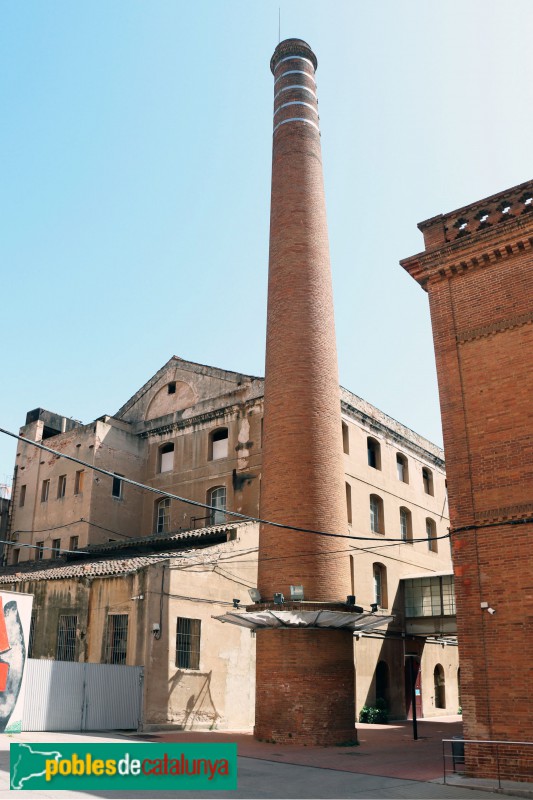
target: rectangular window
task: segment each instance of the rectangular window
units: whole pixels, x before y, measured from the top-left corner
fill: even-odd
[[[347,481],[345,484],[346,496],[347,518],[348,524],[352,525],[352,505],[351,490],[351,486]]]
[[[164,533],[168,532],[170,524],[170,498],[165,498],[157,502],[156,508],[157,512],[156,529],[156,533]]]
[[[19,505],[21,507],[23,507],[25,503],[26,493],[26,485],[22,485],[21,488],[20,492]]]
[[[45,504],[48,500],[49,496],[50,480],[46,479],[47,480],[43,480],[42,484],[41,493],[41,502]]]
[[[67,475],[61,475],[58,480],[58,484],[57,499],[61,499],[65,497],[66,489],[66,485]]]
[[[201,620],[177,617],[176,647],[176,667],[183,669],[199,669],[200,661],[200,650]]]
[[[57,642],[56,659],[62,661],[76,661],[76,645],[78,618],[76,615],[60,615],[58,623],[58,633]]]
[[[54,539],[52,542],[52,557],[59,557],[61,548],[61,539]]]
[[[105,661],[109,664],[126,664],[128,623],[128,614],[108,614],[108,621],[107,630],[106,653]]]
[[[113,477],[112,490],[112,496],[118,499],[122,499],[122,488],[123,482],[119,479],[123,476],[115,472],[115,477]]]
[[[37,541],[35,551],[36,549],[35,556],[36,560],[42,560],[44,557],[44,541]]]
[[[21,548],[17,548],[13,550],[13,552],[12,563],[15,565],[19,563],[20,549]]]
[[[78,545],[79,537],[77,536],[71,536],[70,538],[69,549],[72,550],[76,550],[78,549]]]
[[[84,474],[84,470],[80,470],[75,472],[75,480],[74,493],[75,495],[83,493]]]

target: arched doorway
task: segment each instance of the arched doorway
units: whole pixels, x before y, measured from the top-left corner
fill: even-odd
[[[437,664],[434,669],[434,690],[435,708],[446,709],[445,686],[444,670],[441,664]]]
[[[375,675],[375,682],[376,690],[375,688],[376,701],[379,699],[384,700],[388,708],[390,708],[390,686],[389,669],[388,664],[382,660],[377,663]]]

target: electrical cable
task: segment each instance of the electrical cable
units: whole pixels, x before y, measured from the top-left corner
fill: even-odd
[[[362,541],[375,541],[374,537],[365,537],[334,533],[284,524],[255,517],[238,512],[228,510],[224,510],[224,514],[244,521],[260,523],[260,524],[285,530],[322,536],[330,538],[339,538]],[[4,429],[0,427],[0,432],[25,443],[29,444],[54,455],[58,458],[63,458],[81,465],[89,469],[112,478],[117,478],[116,474],[100,467],[95,466],[73,456],[65,454]],[[176,500],[183,503],[212,511],[221,512],[220,508],[184,497],[140,483],[124,476],[120,476],[121,481],[154,494]],[[431,538],[434,540],[448,538],[449,534]],[[427,541],[427,537],[423,539],[413,539],[412,542]],[[402,538],[390,541],[403,542]]]

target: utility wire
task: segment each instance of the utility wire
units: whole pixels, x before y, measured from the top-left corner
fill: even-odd
[[[280,529],[323,536],[325,537],[364,541],[375,541],[374,537],[364,537],[347,534],[332,533],[313,529],[294,526],[275,522],[233,511],[223,510],[225,515],[234,517],[245,521],[254,522]],[[6,435],[50,453],[59,458],[63,458],[81,465],[89,469],[112,478],[118,477],[115,473],[96,466],[70,455],[65,454],[4,429],[0,427],[0,432]],[[154,494],[176,500],[180,502],[212,511],[222,511],[218,507],[197,501],[146,485],[123,476],[119,476],[121,481]],[[431,538],[433,540],[449,538],[449,534]],[[413,539],[412,542],[427,541],[427,536],[423,539]],[[388,541],[403,542],[402,538]]]

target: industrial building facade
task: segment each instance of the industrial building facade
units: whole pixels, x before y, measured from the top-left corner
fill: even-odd
[[[84,462],[67,461],[23,441],[18,444],[7,560],[0,579],[4,587],[35,594],[32,657],[145,665],[145,724],[249,729],[253,723],[255,637],[213,618],[232,607],[234,598],[249,604],[248,589],[257,586],[258,524],[232,521],[227,510],[258,517],[262,473],[263,379],[187,362],[174,356],[116,413],[84,426],[41,409],[30,413],[20,435]],[[419,654],[420,715],[456,714],[458,706],[458,658],[453,633],[453,604],[435,606],[435,586],[441,602],[449,588],[451,568],[443,451],[347,390],[341,389],[342,434],[347,517],[329,561],[345,560],[349,577],[345,592],[366,608],[373,603],[395,620],[381,631],[354,637],[356,711],[383,696],[393,718],[404,718],[409,711],[405,683],[404,652]],[[213,507],[208,510],[162,495],[163,491]],[[149,487],[153,492],[124,482],[124,476]],[[113,478],[91,470],[91,464],[115,474]]]

